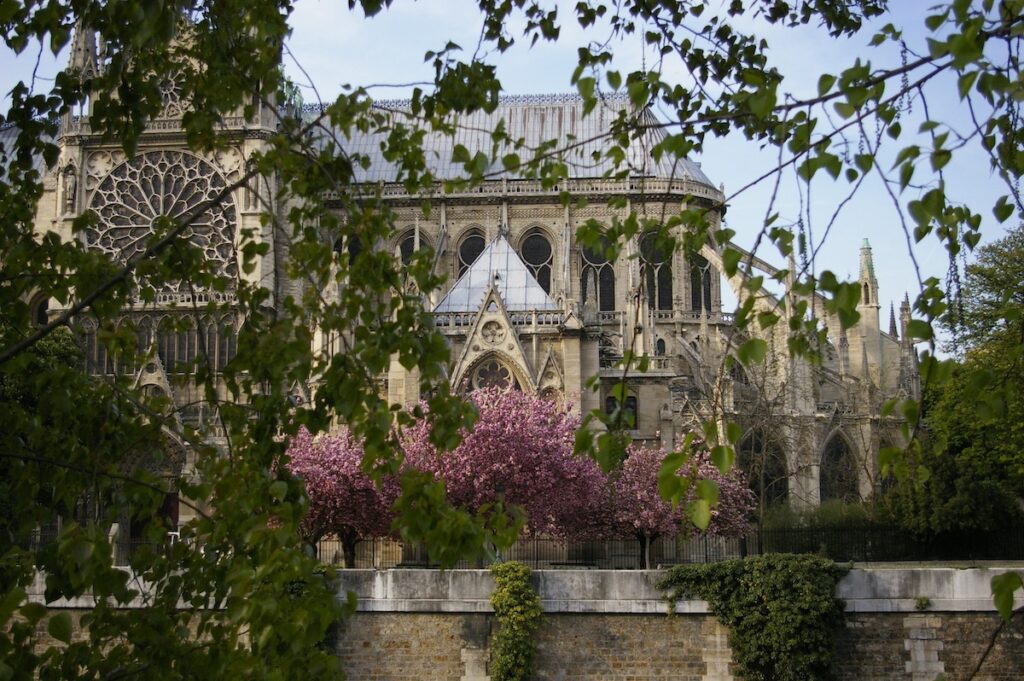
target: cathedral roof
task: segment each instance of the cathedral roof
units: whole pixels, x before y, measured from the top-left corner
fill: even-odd
[[[519,178],[518,174],[504,170],[500,157],[508,153],[517,153],[525,161],[544,141],[558,140],[561,145],[571,145],[564,157],[571,178],[598,178],[625,168],[616,168],[611,159],[602,154],[608,147],[608,132],[620,113],[631,110],[632,106],[626,96],[606,95],[588,115],[583,114],[583,101],[578,95],[527,95],[502,97],[494,112],[478,111],[459,118],[454,136],[428,130],[423,143],[427,166],[440,180],[466,176],[462,164],[451,161],[455,145],[463,145],[472,156],[481,151],[497,159],[487,171],[490,178]],[[645,109],[640,115],[640,123],[649,126],[643,134],[630,140],[625,156],[631,175],[676,180],[688,180],[714,187],[697,163],[688,159],[675,159],[666,154],[655,160],[650,149],[665,137],[664,127],[651,111]],[[398,166],[385,158],[380,148],[386,134],[353,132],[345,147],[349,152],[365,155],[371,162],[368,168],[355,170],[360,182],[395,181]],[[517,151],[509,144],[500,144],[495,155],[492,132],[502,120],[509,139],[523,141],[524,147]],[[409,100],[380,100],[374,103],[377,108],[401,116],[410,106]],[[319,107],[312,107],[305,115],[315,116]]]
[[[463,274],[435,308],[434,313],[463,312],[474,312],[478,311],[491,284],[495,284],[507,311],[540,310],[555,310],[559,308],[537,281],[504,236],[499,235],[484,249],[476,260]]]
[[[12,123],[0,124],[0,147],[7,155],[7,159],[0,159],[0,165],[6,172],[14,161],[12,155],[15,143],[20,133],[20,129]],[[44,160],[41,154],[35,154],[33,158],[33,163],[32,168],[41,173],[45,171],[45,165]]]

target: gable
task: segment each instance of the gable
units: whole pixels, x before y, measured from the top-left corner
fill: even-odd
[[[504,236],[498,235],[481,253],[474,263],[463,274],[435,308],[434,313],[463,312],[475,312],[480,310],[485,296],[492,285],[496,288],[507,311],[555,310],[560,309],[540,285]]]

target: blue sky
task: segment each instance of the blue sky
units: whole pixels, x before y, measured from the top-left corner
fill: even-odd
[[[466,0],[397,0],[394,7],[371,19],[350,11],[342,0],[300,0],[291,20],[295,30],[289,43],[288,71],[297,83],[316,85],[302,89],[306,101],[333,97],[345,84],[369,86],[376,97],[407,96],[412,88],[391,86],[431,80],[434,71],[423,59],[426,50],[437,50],[450,40],[465,48],[467,56],[476,48],[481,22],[473,2]],[[885,325],[890,301],[898,302],[906,291],[915,296],[917,280],[897,212],[881,181],[872,177],[840,212],[816,259],[816,269],[831,269],[841,276],[857,277],[859,244],[867,237],[873,246]],[[786,90],[798,96],[813,95],[821,72],[836,73],[860,58],[878,64],[898,65],[898,52],[866,47],[870,32],[849,41],[832,39],[813,29],[756,28],[769,43],[771,60],[786,76]],[[808,192],[790,175],[784,176],[772,206],[773,182],[766,182],[731,199],[726,222],[737,234],[737,243],[749,248],[771,206],[782,224],[795,223],[802,214],[817,243],[836,209],[850,189],[845,180],[816,179]],[[555,45],[541,43],[531,49],[518,45],[505,54],[485,57],[496,64],[506,92],[513,94],[568,92],[578,46],[607,37],[603,31],[582,31],[565,12],[561,40]],[[990,172],[986,156],[972,147],[957,151],[946,173],[948,197],[969,203],[984,216],[984,243],[1005,233],[991,216],[990,207],[1005,190]],[[731,194],[772,167],[778,154],[734,135],[710,142],[699,160],[706,174]],[[923,48],[923,21],[931,0],[901,0],[886,21],[904,27],[908,45]],[[932,82],[928,105],[935,116],[966,130],[966,119],[952,80]],[[18,79],[30,79],[37,53],[15,56],[0,47],[0,92],[7,93]],[[936,239],[929,238],[911,248],[924,276],[945,277],[947,255]],[[654,57],[644,53],[637,37],[614,46],[618,68],[625,72]],[[59,61],[44,54],[37,72],[37,90],[47,88]],[[686,83],[685,73],[670,64],[663,71],[666,78]],[[931,187],[909,190],[898,198],[902,204]],[[922,106],[918,103],[906,121],[920,120]],[[770,251],[761,254],[781,265],[781,259]],[[754,28],[754,22],[744,20],[742,28]],[[905,121],[904,129],[917,127]]]

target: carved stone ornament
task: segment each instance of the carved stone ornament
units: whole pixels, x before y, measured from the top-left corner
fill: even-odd
[[[162,78],[158,86],[163,107],[159,117],[164,118],[176,118],[181,116],[190,108],[190,104],[183,95],[182,80],[183,76],[176,72],[168,74]]]
[[[127,261],[145,249],[154,232],[154,222],[162,215],[177,221],[205,202],[210,202],[182,232],[182,237],[203,251],[208,269],[231,280],[237,276],[234,238],[236,214],[231,195],[219,196],[227,185],[225,178],[208,162],[196,156],[176,151],[154,151],[136,157],[115,167],[98,186],[91,200],[91,208],[97,218],[96,224],[85,231],[85,239],[88,247],[105,252],[122,261]],[[166,282],[163,289],[175,291],[184,288],[182,282]]]
[[[494,387],[502,389],[511,388],[520,389],[519,383],[506,365],[497,359],[488,359],[478,365],[474,371],[470,381],[472,389],[478,389]]]
[[[481,329],[480,334],[484,341],[492,345],[496,345],[504,340],[506,333],[505,328],[499,323],[493,320],[485,322]]]

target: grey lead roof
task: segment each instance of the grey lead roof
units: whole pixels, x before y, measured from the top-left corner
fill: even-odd
[[[12,162],[12,156],[15,143],[20,132],[19,128],[12,124],[2,124],[0,127],[0,145],[7,156],[6,160],[0,158],[1,163],[6,171]],[[41,154],[36,154],[33,159],[33,169],[42,174],[46,168]]]
[[[504,236],[499,235],[484,249],[476,260],[463,274],[435,308],[434,313],[459,312],[478,312],[491,283],[495,285],[507,311],[558,310],[558,307],[537,281]]]
[[[611,160],[600,154],[608,148],[607,133],[619,114],[632,108],[625,96],[606,96],[584,117],[582,99],[576,95],[529,95],[503,97],[493,113],[478,111],[458,119],[454,136],[428,131],[423,142],[427,166],[438,179],[454,179],[465,175],[462,164],[452,162],[452,153],[457,143],[465,146],[473,156],[478,150],[497,159],[487,171],[492,178],[517,178],[516,174],[505,171],[500,160],[505,153],[515,152],[524,160],[545,141],[557,139],[560,145],[577,144],[566,151],[564,158],[571,178],[598,178],[625,167],[615,168]],[[687,159],[670,158],[666,154],[656,161],[650,153],[651,148],[666,135],[653,113],[645,109],[640,115],[641,122],[650,126],[641,136],[632,138],[627,150],[627,161],[631,176],[639,176],[693,181],[714,187],[697,163]],[[348,151],[365,155],[372,161],[369,168],[356,170],[360,182],[389,182],[397,180],[398,166],[384,158],[380,147],[387,134],[353,132],[345,147]],[[510,146],[499,147],[498,154],[494,154],[491,133],[503,119],[507,135],[513,140],[523,139],[526,148],[516,151]],[[376,108],[392,112],[401,121],[410,104],[408,100],[375,101]],[[315,108],[306,112],[307,117],[314,115]]]

